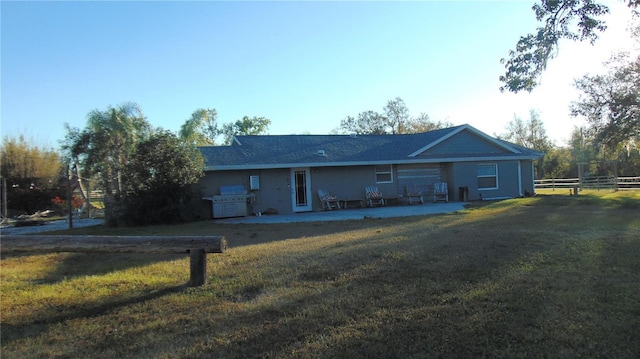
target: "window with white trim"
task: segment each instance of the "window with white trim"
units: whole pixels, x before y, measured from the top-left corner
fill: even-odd
[[[392,183],[393,181],[392,166],[390,165],[376,165],[375,167],[376,183]]]
[[[498,179],[497,164],[481,164],[477,165],[478,190],[498,189]]]

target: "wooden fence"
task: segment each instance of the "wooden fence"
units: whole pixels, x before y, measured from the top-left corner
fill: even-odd
[[[592,177],[584,178],[581,182],[579,178],[553,179],[549,179],[535,180],[535,189],[572,189],[576,187],[582,189],[591,189],[630,190],[640,190],[640,176],[634,177],[623,177],[601,176],[599,177]]]
[[[60,235],[3,235],[0,244],[0,253],[19,252],[45,253],[54,252],[81,252],[104,253],[174,253],[190,255],[190,286],[203,286],[206,281],[206,253],[223,253],[227,247],[227,239],[223,236],[180,236],[176,237],[160,236],[82,236]]]

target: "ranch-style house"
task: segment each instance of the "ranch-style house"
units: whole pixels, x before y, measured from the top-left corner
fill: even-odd
[[[230,146],[212,146],[199,148],[205,159],[204,177],[199,181],[203,194],[202,211],[205,218],[218,218],[267,213],[287,213],[324,210],[317,191],[321,190],[344,201],[346,205],[365,204],[365,187],[375,186],[386,200],[387,205],[407,203],[408,188],[418,188],[427,203],[433,198],[434,184],[446,183],[448,200],[459,201],[521,197],[534,193],[534,175],[533,162],[541,157],[542,153],[492,137],[467,124],[423,133],[391,135],[274,135],[236,136]]]

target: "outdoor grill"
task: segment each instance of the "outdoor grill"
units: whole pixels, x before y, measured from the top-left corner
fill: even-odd
[[[254,194],[248,194],[243,185],[229,185],[220,187],[220,194],[208,197],[203,197],[203,199],[212,201],[213,215],[214,218],[243,217],[248,215],[248,208],[247,204],[254,198]]]

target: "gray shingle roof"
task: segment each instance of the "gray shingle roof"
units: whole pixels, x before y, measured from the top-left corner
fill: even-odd
[[[206,161],[205,170],[276,168],[361,165],[366,164],[411,163],[443,159],[442,155],[434,156],[422,156],[418,159],[409,156],[424,147],[437,142],[460,131],[467,129],[483,134],[467,125],[454,127],[416,134],[388,135],[273,135],[237,136],[234,145],[202,147],[200,149]],[[506,150],[500,155],[510,157],[539,157],[540,153],[485,136],[498,146],[503,145],[521,153]],[[451,159],[470,157],[452,153],[443,157]],[[496,157],[495,152],[491,156]]]

